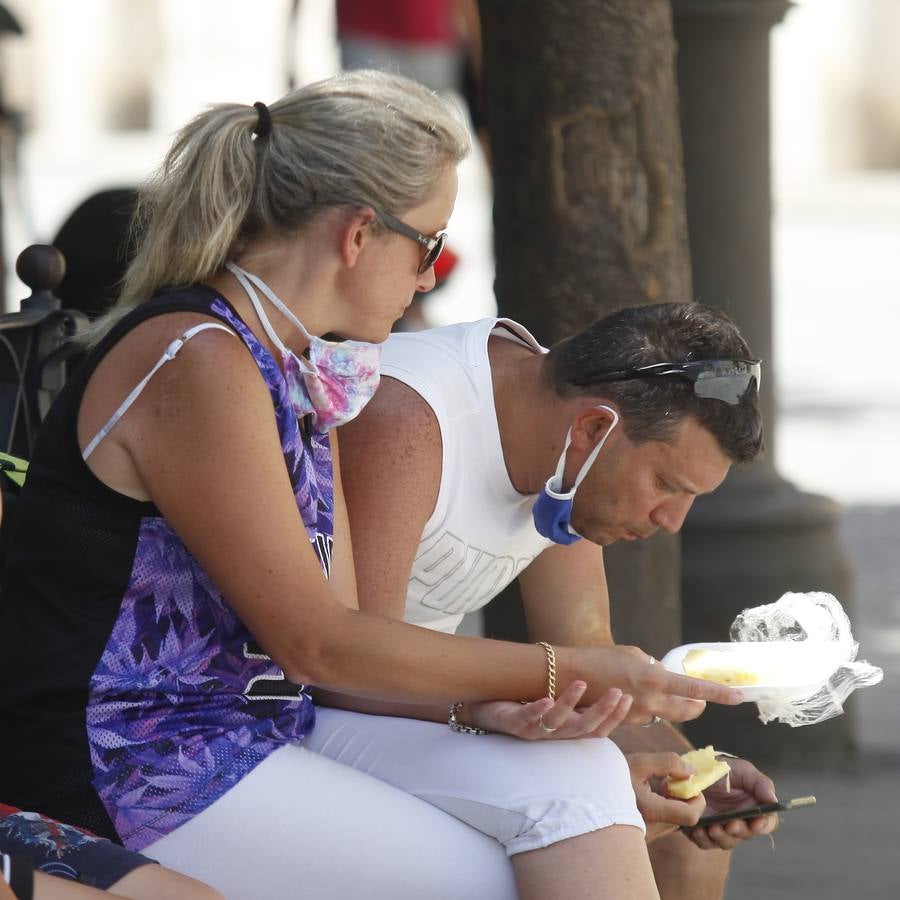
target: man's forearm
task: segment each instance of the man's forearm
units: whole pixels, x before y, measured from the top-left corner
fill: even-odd
[[[552,627],[545,622],[539,627],[534,626],[526,621],[529,641],[546,641],[554,645],[571,646],[609,646],[614,643],[608,621],[604,621],[598,616],[586,616],[584,620],[579,622],[568,622],[562,621],[553,623]]]
[[[312,687],[311,692],[316,704],[367,714],[416,719],[438,722],[446,722],[448,718],[448,708],[442,705],[423,705],[391,702],[360,697]]]
[[[668,722],[662,721],[657,724],[647,728],[633,725],[621,725],[611,734],[611,738],[624,753],[672,751],[681,754],[693,749],[693,745],[687,740],[675,726]]]

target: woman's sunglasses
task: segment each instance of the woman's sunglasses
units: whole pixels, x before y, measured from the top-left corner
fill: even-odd
[[[422,275],[436,263],[444,248],[447,237],[446,232],[442,232],[434,236],[425,235],[390,214],[380,211],[376,207],[371,207],[382,225],[393,231],[413,240],[425,251],[417,271]],[[358,202],[340,196],[317,192],[314,197],[314,202],[328,204],[344,204],[362,207],[371,205]]]
[[[427,271],[436,263],[444,248],[447,236],[446,232],[441,232],[434,236],[430,236],[423,234],[390,214],[375,210],[378,220],[387,228],[415,241],[426,250],[417,270],[419,274],[423,274]]]

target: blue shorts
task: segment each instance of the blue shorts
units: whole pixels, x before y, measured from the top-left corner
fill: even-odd
[[[35,870],[106,890],[134,869],[156,861],[75,827],[63,824],[33,812],[26,812],[0,804],[0,851],[12,857],[24,857],[30,860]]]

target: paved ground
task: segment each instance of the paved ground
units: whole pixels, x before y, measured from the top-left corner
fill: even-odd
[[[894,273],[900,229],[900,176],[884,174],[830,183],[814,196],[783,198],[775,225],[775,342],[780,416],[776,436],[779,471],[798,486],[834,497],[847,506],[842,533],[855,567],[854,634],[861,645],[860,656],[884,668],[885,680],[850,697],[848,713],[855,716],[859,757],[848,770],[810,773],[801,766],[773,772],[781,796],[817,795],[817,808],[786,814],[773,851],[768,842],[754,842],[736,854],[727,900],[845,900],[886,900],[900,897],[900,827],[896,813],[900,803],[900,479],[895,461],[900,457],[900,374],[891,370],[900,309],[900,288]]]
[[[863,649],[861,656],[881,665],[886,674],[882,684],[859,691],[848,701],[848,709],[857,716],[860,753],[855,765],[837,771],[805,771],[801,765],[772,771],[780,797],[817,795],[817,807],[785,814],[773,848],[768,840],[756,840],[736,852],[726,900],[890,900],[900,897],[900,828],[896,811],[900,808],[900,556],[900,505],[890,506],[851,506],[847,512],[842,533],[857,568],[856,626],[854,632]]]

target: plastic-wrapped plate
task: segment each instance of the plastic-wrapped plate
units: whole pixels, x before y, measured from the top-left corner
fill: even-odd
[[[684,645],[670,650],[660,662],[669,670],[678,674],[686,674],[732,685],[742,691],[745,701],[778,700],[808,696],[820,688],[833,673],[842,660],[840,645],[835,641],[793,641],[698,643]]]

